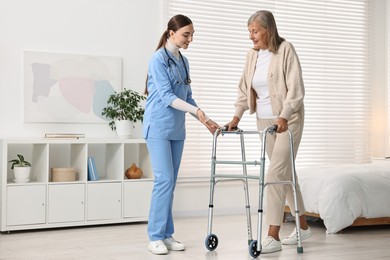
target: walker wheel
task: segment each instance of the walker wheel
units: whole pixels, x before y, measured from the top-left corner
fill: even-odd
[[[249,251],[250,255],[254,258],[256,258],[260,255],[261,251],[262,250],[258,251],[257,250],[257,240],[253,240],[250,244],[249,247]]]
[[[218,245],[218,239],[216,235],[212,234],[211,234],[206,237],[205,244],[206,248],[210,251],[212,251],[216,249]]]

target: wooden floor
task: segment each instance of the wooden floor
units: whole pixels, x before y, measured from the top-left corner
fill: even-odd
[[[239,215],[231,216],[214,216],[213,233],[217,235],[219,240],[218,248],[211,253],[204,247],[204,241],[207,234],[207,217],[187,218],[179,218],[175,220],[176,228],[175,238],[186,243],[187,249],[183,252],[171,252],[167,255],[161,256],[154,255],[147,251],[148,238],[146,232],[146,223],[97,226],[78,228],[53,229],[32,231],[20,231],[0,234],[0,259],[37,259],[41,260],[50,259],[68,259],[86,260],[90,259],[163,260],[231,260],[252,259],[249,254],[247,243],[246,217]],[[277,253],[260,255],[259,259],[268,259],[287,260],[296,259],[325,260],[340,259],[345,260],[370,259],[390,259],[390,226],[351,227],[338,234],[326,234],[324,226],[319,222],[311,222],[311,226],[313,234],[311,238],[303,242],[304,254],[298,254],[295,246],[283,246],[283,250]],[[293,221],[284,224],[280,233],[283,237],[289,234],[294,227]],[[254,236],[256,236],[257,224],[257,218],[254,214],[252,221]]]

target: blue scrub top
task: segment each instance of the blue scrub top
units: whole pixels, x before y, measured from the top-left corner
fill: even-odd
[[[196,101],[192,98],[192,91],[190,85],[185,84],[186,76],[184,65],[186,66],[189,74],[189,67],[187,58],[183,56],[185,65],[179,56],[178,60],[168,49],[169,57],[165,53],[164,48],[160,48],[153,55],[149,62],[147,83],[148,95],[146,102],[143,124],[143,138],[158,138],[172,140],[184,140],[186,135],[185,130],[185,112],[176,109],[170,106],[175,99],[179,98],[197,107]],[[175,60],[168,63],[168,57]]]

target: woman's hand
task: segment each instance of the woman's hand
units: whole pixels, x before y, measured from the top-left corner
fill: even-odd
[[[227,131],[233,131],[237,129],[238,124],[240,120],[238,117],[234,116],[231,122],[228,123],[224,125],[227,129]]]
[[[196,115],[201,123],[205,125],[206,125],[206,123],[208,119],[205,114],[201,109],[199,109],[196,111]]]
[[[200,109],[198,109],[196,113],[196,117],[197,116],[199,121],[206,126],[208,130],[209,130],[211,134],[215,134],[213,133],[220,128],[220,126],[212,120],[208,118],[204,112]]]
[[[277,126],[277,131],[275,132],[280,133],[287,131],[288,129],[288,121],[285,119],[281,117],[277,118],[275,123]]]
[[[213,121],[214,120],[209,119],[206,123],[205,125],[212,135],[214,135],[215,131],[216,131],[221,127],[218,124]]]

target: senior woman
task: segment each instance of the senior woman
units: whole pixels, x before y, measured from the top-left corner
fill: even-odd
[[[251,114],[256,113],[258,131],[262,130],[271,125],[277,125],[277,134],[267,137],[266,151],[270,161],[268,171],[265,178],[266,182],[285,181],[292,179],[292,170],[291,166],[288,129],[293,133],[294,156],[296,156],[302,135],[304,123],[304,86],[299,58],[292,44],[279,36],[275,20],[272,13],[264,9],[253,14],[248,21],[249,38],[253,43],[253,47],[247,52],[245,67],[238,88],[238,94],[235,104],[235,113],[231,122],[225,125],[231,130],[236,128],[246,109]],[[282,244],[290,245],[297,244],[296,229],[286,238],[280,241],[279,233],[283,219],[286,198],[290,209],[294,210],[293,188],[289,185],[270,185],[265,189],[266,199],[265,215],[266,223],[269,227],[268,235],[262,243],[262,253],[270,253],[282,250]],[[306,221],[304,205],[299,185],[297,191],[298,208],[300,213],[301,240],[311,237],[311,231]]]

